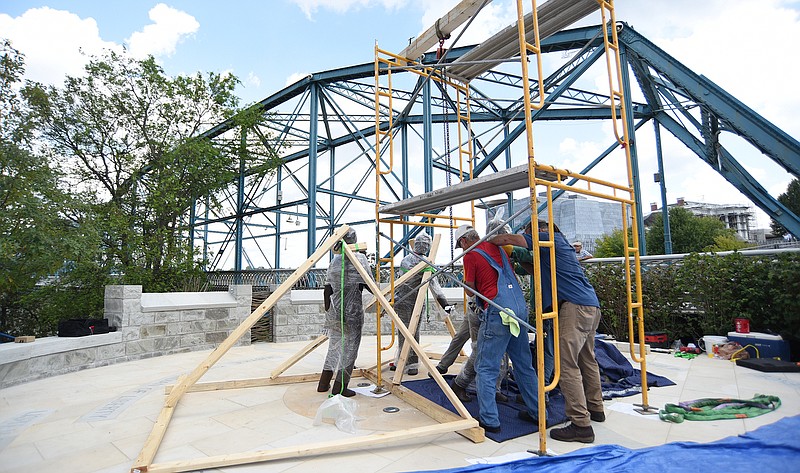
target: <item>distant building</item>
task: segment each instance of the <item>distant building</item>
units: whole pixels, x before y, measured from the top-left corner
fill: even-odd
[[[578,194],[565,193],[553,202],[553,218],[555,223],[570,242],[579,241],[583,243],[584,249],[592,253],[595,248],[595,240],[618,229],[622,229],[622,213],[621,204],[605,200],[594,200]],[[488,222],[500,213],[501,218],[513,214],[522,207],[529,207],[530,201],[526,198],[513,201],[512,208],[509,214],[506,201],[494,201],[486,205],[486,217]],[[511,222],[511,226],[515,228],[530,216],[530,211],[524,213],[518,218]],[[546,210],[541,213],[539,218],[546,220],[547,214]],[[540,195],[540,201],[547,196]]]
[[[726,227],[735,230],[738,235],[742,240],[750,242],[757,242],[765,237],[755,231],[753,222],[755,218],[753,210],[747,204],[714,204],[708,203],[687,201],[682,198],[678,198],[676,203],[668,205],[668,207],[680,206],[685,208],[697,216],[715,217],[724,223]],[[656,203],[651,203],[650,207],[651,213],[644,217],[645,225],[649,225],[655,215],[660,215],[661,211]]]

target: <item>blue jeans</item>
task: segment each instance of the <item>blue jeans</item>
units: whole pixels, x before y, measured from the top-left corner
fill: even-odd
[[[500,422],[495,397],[495,383],[499,373],[501,361],[504,353],[508,353],[510,359],[513,364],[515,379],[527,409],[534,418],[538,418],[538,381],[536,373],[532,366],[532,357],[527,337],[524,330],[518,337],[511,336],[508,326],[502,324],[498,309],[490,305],[481,315],[482,319],[478,337],[478,355],[476,360],[477,384],[477,391],[479,407],[479,420],[485,425],[492,427],[500,426]]]
[[[543,322],[545,335],[544,342],[544,369],[545,383],[548,384],[552,381],[554,373],[554,345],[553,320],[545,320]]]

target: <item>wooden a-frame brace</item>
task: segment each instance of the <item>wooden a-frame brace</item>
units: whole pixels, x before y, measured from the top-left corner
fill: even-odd
[[[456,409],[458,415],[399,385],[388,386],[391,392],[434,419],[438,424],[352,438],[265,450],[221,455],[197,459],[156,464],[152,463],[157,453],[179,401],[186,392],[252,387],[313,381],[318,378],[319,373],[279,378],[280,374],[324,342],[324,338],[320,337],[313,341],[279,367],[268,379],[240,380],[196,385],[198,381],[274,304],[344,236],[350,227],[345,225],[339,228],[273,293],[255,310],[203,361],[189,374],[181,376],[175,386],[169,388],[164,405],[152,430],[131,469],[131,473],[189,471],[282,459],[318,455],[392,443],[399,441],[450,432],[456,432],[475,442],[484,441],[484,433],[425,354],[423,349],[393,309],[380,288],[356,259],[354,253],[347,245],[343,246],[346,255],[406,340],[405,346],[415,351],[422,363]],[[359,374],[374,382],[378,377],[373,371],[362,369]],[[422,269],[426,263],[420,263],[405,275],[409,277]]]

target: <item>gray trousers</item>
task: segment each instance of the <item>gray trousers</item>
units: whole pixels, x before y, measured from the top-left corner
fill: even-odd
[[[454,335],[447,349],[438,363],[439,368],[448,369],[454,363],[460,352],[463,347],[470,338],[470,326],[469,317],[467,313],[462,321],[458,329]]]

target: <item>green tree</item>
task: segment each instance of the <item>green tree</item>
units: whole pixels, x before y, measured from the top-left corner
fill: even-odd
[[[714,247],[716,238],[720,236],[731,238],[735,237],[734,230],[726,228],[723,222],[713,217],[695,216],[692,212],[682,207],[677,206],[669,209],[669,219],[673,253],[679,254],[683,253],[702,252]],[[664,225],[662,217],[659,213],[654,218],[653,223],[646,231],[645,235],[648,254],[664,254]]]
[[[124,275],[123,282],[144,284],[147,290],[166,290],[176,287],[185,275],[196,274],[197,266],[189,243],[186,217],[195,198],[214,195],[231,184],[238,174],[240,165],[259,170],[250,178],[259,178],[277,166],[277,153],[263,145],[249,145],[242,151],[242,139],[257,140],[260,114],[238,110],[238,98],[232,94],[237,81],[235,76],[216,74],[168,77],[152,57],[140,61],[112,51],[91,59],[82,77],[67,77],[62,88],[37,84],[26,86],[23,93],[36,116],[45,140],[74,181],[92,193],[93,209],[103,230],[104,263],[110,271]],[[228,117],[241,126],[213,141],[194,138]]]
[[[24,56],[6,40],[0,40],[0,138],[0,330],[16,334],[48,335],[57,314],[40,310],[35,288],[69,266],[93,259],[95,244],[93,227],[81,210],[81,200],[70,194],[57,169],[53,168],[45,157],[33,151],[30,142],[32,134],[31,123],[16,92],[24,71]],[[53,288],[58,287],[54,280],[48,284]]]
[[[598,258],[619,257],[624,256],[625,241],[623,240],[624,234],[622,229],[616,229],[611,233],[603,236],[595,241],[595,249],[593,255]],[[631,240],[631,233],[629,230],[629,240],[629,244]]]
[[[782,204],[792,211],[795,215],[800,216],[800,179],[796,178],[789,183],[786,192],[780,194],[777,200]],[[773,235],[780,236],[786,235],[787,231],[779,222],[772,220],[770,225]],[[794,236],[800,238],[799,234]]]

